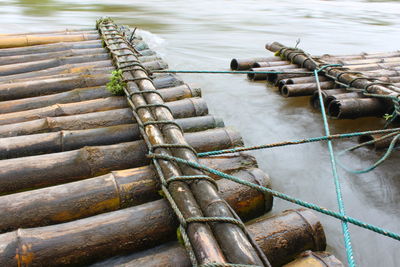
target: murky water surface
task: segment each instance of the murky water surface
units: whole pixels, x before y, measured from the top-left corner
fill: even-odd
[[[22,32],[54,29],[74,26],[81,27],[93,26],[98,17],[109,15],[119,23],[140,27],[145,38],[170,64],[171,69],[200,69],[227,70],[232,57],[238,58],[268,55],[264,48],[265,43],[275,41],[294,46],[296,39],[301,38],[300,47],[313,54],[346,54],[363,52],[391,51],[400,49],[400,1],[295,1],[291,0],[277,1],[224,1],[218,0],[192,1],[86,0],[1,0],[0,5],[1,32]],[[222,117],[226,123],[240,131],[247,145],[254,145],[324,135],[321,115],[310,108],[306,98],[285,99],[263,83],[250,83],[242,75],[182,75],[188,83],[201,87],[211,112]],[[338,210],[326,143],[315,143],[255,152],[261,168],[270,174],[275,189],[304,200],[319,204],[330,209]],[[340,171],[343,194],[347,213],[357,218],[400,233],[400,195],[399,152],[377,169],[365,175],[353,175]],[[356,261],[359,266],[400,266],[400,242],[393,240],[354,226],[350,226]],[[346,262],[340,223],[335,219],[323,215],[319,215],[325,227],[330,251]],[[382,128],[381,121],[373,119],[350,121],[330,121],[332,132],[337,133]],[[371,164],[378,156],[375,152],[362,148],[358,153],[342,158],[345,163],[357,168]],[[299,207],[276,199],[273,212]],[[355,144],[355,140],[334,142],[336,151]]]

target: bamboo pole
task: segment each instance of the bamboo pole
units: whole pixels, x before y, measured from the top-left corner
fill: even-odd
[[[368,53],[364,53],[352,55],[332,55],[326,54],[321,56],[317,56],[316,58],[324,61],[335,63],[338,63],[338,60],[358,60],[376,58],[396,57],[400,56],[400,51],[394,51],[392,52],[382,52]]]
[[[143,141],[134,141],[119,144],[103,146],[87,146],[76,150],[51,154],[40,155],[20,158],[10,159],[0,161],[0,167],[4,167],[0,172],[0,194],[8,193],[35,188],[84,179],[103,174],[113,170],[123,169],[143,166],[149,164],[149,159],[146,157],[147,149]],[[242,144],[239,134],[231,129],[221,128],[185,134],[185,137],[192,146],[199,152],[231,148]]]
[[[3,57],[1,58],[0,65],[7,65],[11,64],[24,63],[32,61],[46,60],[46,59],[62,57],[78,56],[87,55],[100,54],[107,53],[107,50],[103,48],[93,48],[91,49],[73,49],[62,51],[47,53],[43,53],[26,55],[22,55]]]
[[[69,91],[61,93],[43,96],[33,97],[0,102],[0,114],[16,112],[41,108],[56,104],[73,103],[96,99],[104,98],[113,96],[111,92],[104,86],[99,86],[97,87],[79,88]],[[191,88],[185,84],[179,86],[167,88],[159,89],[159,92],[165,101],[168,102],[193,97],[201,97],[201,88]],[[0,115],[1,118],[4,115]]]
[[[270,67],[285,66],[290,64],[290,62],[284,61],[275,61],[271,62],[256,62],[250,67],[253,68],[261,68]]]
[[[288,71],[286,70],[293,71],[293,69],[297,69],[297,66],[293,65],[286,65],[284,66],[271,67],[257,68],[251,68],[250,71],[259,72],[265,72],[269,71],[274,72],[286,71]],[[267,78],[269,74],[261,73],[248,73],[247,76],[249,80],[254,80],[252,81],[259,80],[267,80]]]
[[[351,98],[363,98],[365,97],[362,93],[356,92],[347,91],[342,93],[336,94],[332,94],[326,97],[324,102],[327,107],[329,107],[330,103],[336,100],[346,99]]]
[[[301,84],[315,82],[315,77],[311,76],[306,76],[304,77],[298,77],[283,79],[279,80],[278,84],[278,88],[281,90],[282,87],[287,84]],[[319,76],[319,80],[322,82],[329,81],[329,78],[328,78],[324,76]]]
[[[141,139],[139,128],[137,124],[125,124],[113,126],[82,130],[63,131],[20,136],[5,138],[0,138],[0,159],[5,159],[59,152],[72,150],[81,148],[85,146],[108,145],[125,142],[135,141]],[[193,117],[178,119],[175,120],[185,132],[195,132],[219,127],[223,127],[223,123],[220,119],[213,116],[202,116],[200,117]]]
[[[66,91],[77,88],[98,86],[105,85],[110,79],[111,74],[107,73],[108,74],[88,75],[85,74],[81,75],[74,75],[63,78],[53,78],[41,80],[34,80],[30,82],[25,82],[4,84],[0,84],[0,101],[11,100],[50,94],[58,93]]]
[[[343,99],[340,99],[333,101],[329,104],[327,112],[329,116],[339,119],[356,119],[354,118],[373,116],[380,117],[387,113],[390,107],[385,104],[381,99],[375,98],[347,98]]]
[[[324,106],[327,108],[326,98],[331,95],[336,94],[340,94],[348,92],[343,88],[340,89],[330,89],[324,90],[321,92],[323,100]],[[312,107],[318,110],[320,110],[320,107],[319,94],[316,90],[310,99],[310,103]]]
[[[389,57],[387,58],[373,58],[369,59],[351,60],[340,60],[339,62],[344,65],[359,65],[364,64],[383,63],[399,63],[400,61],[400,57]]]
[[[281,266],[289,262],[306,249],[315,250],[324,250],[326,245],[324,232],[322,226],[315,216],[311,211],[303,209],[288,210],[274,216],[262,217],[246,224],[248,229],[270,261],[272,266]],[[116,267],[153,266],[178,267],[188,267],[192,266],[184,248],[176,242],[170,242],[160,246],[125,256],[121,256],[103,261],[93,265],[93,267],[99,267],[112,266]],[[320,265],[310,265],[316,267]]]
[[[162,199],[137,206],[94,216],[76,221],[50,226],[18,230],[0,235],[0,265],[5,266],[42,266],[44,262],[48,266],[86,265],[105,258],[124,253],[146,249],[175,239],[177,223],[174,214],[167,201]],[[230,204],[233,209],[237,209],[242,203],[239,197],[234,196],[238,194],[236,190],[227,190],[225,195],[231,199]],[[228,181],[219,184],[229,184],[234,182]],[[242,190],[243,186],[232,185]]]
[[[261,57],[261,58],[241,59],[232,59],[230,65],[231,70],[246,70],[251,69],[253,64],[257,62],[265,62],[280,61],[282,60],[278,57]]]
[[[30,54],[43,53],[47,53],[67,50],[72,49],[82,49],[99,48],[103,47],[101,40],[90,40],[92,41],[72,42],[65,42],[42,45],[39,45],[27,47],[9,48],[0,50],[0,57],[8,56],[25,55]]]
[[[49,225],[81,219],[99,214],[142,204],[160,199],[159,189],[161,190],[157,175],[154,169],[148,166],[138,168],[112,172],[105,175],[80,181],[0,197],[0,203],[5,205],[0,206],[0,215],[4,218],[0,223],[0,233],[11,231],[21,228],[36,227]],[[272,206],[272,198],[254,189],[224,180],[218,180],[217,184],[221,191],[226,192],[223,196],[228,203],[233,203],[242,218],[251,219],[261,215],[270,210]],[[224,167],[228,167],[226,171],[233,172],[235,176],[252,183],[259,183],[269,187],[270,183],[268,176],[258,169],[238,170],[238,166],[234,166],[230,164],[219,165],[217,170],[224,171]]]
[[[65,35],[43,36],[30,35],[10,37],[5,36],[0,38],[0,48],[9,48],[29,46],[48,44],[54,43],[67,42],[75,42],[99,39],[101,37],[97,34],[79,34],[75,35]]]
[[[4,65],[0,66],[0,76],[4,76],[23,73],[41,70],[61,66],[67,64],[72,64],[88,62],[100,61],[109,59],[109,54],[95,54],[93,55],[89,55],[69,57],[62,57],[44,60],[35,61],[22,63],[14,65],[13,64],[9,65]]]
[[[59,34],[57,33],[64,34],[72,34],[76,32],[87,33],[98,33],[95,29],[89,28],[72,28],[70,29],[68,28],[64,30],[50,31],[42,32],[38,31],[40,32],[19,33],[6,33],[0,34],[0,36],[6,36],[25,35],[34,35],[53,34]]]
[[[286,97],[301,96],[305,96],[312,95],[317,89],[317,84],[315,83],[302,83],[300,84],[288,84],[284,85],[280,91],[281,95],[285,96]],[[329,89],[335,87],[336,84],[332,81],[327,81],[323,82],[320,82],[320,85],[321,89]]]
[[[195,222],[188,225],[186,229],[191,243],[194,248],[197,260],[202,264],[214,262],[223,263],[227,261],[234,263],[253,264],[263,264],[247,237],[239,226],[228,223],[216,223],[210,225],[213,230],[212,234],[207,224]],[[232,217],[233,215],[228,206],[223,202],[212,184],[205,180],[201,180],[196,183],[189,184],[179,181],[174,181],[169,186],[172,197],[185,218],[203,216],[203,211],[205,216],[217,216]],[[153,125],[147,125],[145,130],[152,144],[171,144],[188,145],[180,129],[175,126],[163,127],[161,132],[159,128]],[[167,180],[172,176],[177,176],[181,175],[181,170],[184,175],[204,175],[203,172],[188,166],[180,166],[179,170],[176,165],[164,160],[159,160],[158,162]],[[147,109],[142,109],[138,110],[138,115],[143,122],[156,120],[169,121],[174,119],[173,115],[167,110],[161,107],[157,107],[153,109],[153,114]],[[163,100],[156,94],[149,93],[142,96],[137,94],[132,96],[131,100],[134,106],[150,104],[164,104]],[[128,82],[128,92],[154,90],[154,85],[147,80],[140,80],[136,83]],[[172,155],[191,161],[198,161],[197,157],[191,150],[185,149],[171,149]],[[142,70],[137,70],[124,73],[124,78],[130,79],[135,78],[147,78],[146,73]],[[112,23],[102,23],[99,28],[101,32],[117,27]],[[157,148],[154,153],[160,153],[166,155],[170,155],[170,151],[162,148]],[[136,56],[127,56],[125,60],[136,60]],[[218,244],[213,234],[220,241]],[[222,249],[225,252],[226,260],[222,251]]]
[[[0,125],[0,137],[8,137],[33,134],[47,132],[51,132],[65,130],[72,130],[89,129],[124,124],[130,124],[135,122],[130,108],[123,109],[119,109],[75,115],[58,117],[47,117],[42,119],[6,125]],[[170,108],[175,118],[184,118],[208,115],[208,110],[207,105],[202,98],[190,98],[171,102],[167,102],[166,106]]]

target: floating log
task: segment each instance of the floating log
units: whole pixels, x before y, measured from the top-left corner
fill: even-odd
[[[90,146],[71,151],[5,160],[0,161],[0,194],[9,193],[31,188],[35,188],[79,180],[103,174],[113,170],[123,169],[147,165],[150,161],[146,156],[147,152],[147,148],[143,141],[130,142],[104,146]],[[199,152],[209,151],[229,148],[243,144],[237,132],[230,129],[222,128],[216,129],[193,133],[186,133],[185,137],[189,144]]]
[[[35,190],[0,197],[0,203],[5,204],[0,207],[0,215],[4,218],[0,223],[0,232],[2,233],[22,228],[45,226],[84,218],[107,212],[142,204],[160,199],[160,181],[153,167],[147,166],[138,168],[112,172],[105,175],[76,182]],[[236,203],[236,209],[242,218],[250,219],[260,216],[272,208],[272,195],[266,195],[254,189],[225,180],[218,180],[217,184],[225,200],[229,203]],[[269,187],[270,183],[269,177],[259,169],[237,170],[238,166],[227,164],[218,165],[218,159],[215,164],[218,170],[232,172],[236,170],[233,175],[247,181]]]
[[[98,86],[105,85],[110,79],[111,74],[99,74],[97,75],[75,75],[63,78],[48,79],[42,80],[35,80],[31,82],[27,82],[4,84],[0,84],[0,101],[11,100],[42,95],[48,94],[52,94],[66,91],[77,88]]]
[[[120,109],[98,112],[75,115],[59,117],[47,117],[42,119],[6,125],[0,125],[0,137],[8,137],[33,134],[37,133],[50,132],[65,130],[72,130],[89,129],[124,124],[130,124],[135,122],[130,108],[126,108],[124,109]],[[208,115],[208,109],[205,101],[201,98],[190,98],[166,103],[166,106],[170,108],[175,118],[184,118]]]
[[[108,52],[105,48],[94,48],[90,49],[73,49],[62,51],[47,53],[32,54],[26,55],[22,55],[3,57],[1,59],[0,65],[2,65],[22,63],[33,61],[45,60],[51,58],[65,57],[76,56],[87,55],[100,54],[104,54]]]
[[[325,237],[323,229],[320,223],[311,211],[302,209],[296,210],[289,210],[271,217],[263,217],[248,223],[247,227],[250,233],[254,236],[255,240],[266,255],[272,266],[280,266],[291,261],[305,249],[316,250],[324,250],[326,245]],[[170,242],[151,249],[126,256],[122,256],[100,262],[92,266],[95,267],[112,266],[116,267],[153,266],[178,267],[188,267],[192,266],[185,249],[176,242]]]
[[[0,235],[0,265],[5,266],[15,266],[19,265],[40,266],[44,263],[48,266],[85,265],[98,260],[118,254],[137,251],[152,247],[161,243],[175,239],[177,223],[174,213],[166,200],[157,200],[133,207],[107,213],[71,222],[50,226],[18,230]],[[241,205],[249,205],[242,202],[241,197],[245,196],[249,203],[259,203],[260,194],[254,195],[243,195],[245,188],[230,181],[219,182],[225,191],[223,194],[233,209],[239,211]],[[116,197],[110,196],[110,205],[115,205]],[[248,209],[257,209],[258,204],[254,207],[248,206]]]
[[[284,85],[280,91],[281,95],[287,97],[300,96],[304,96],[313,95],[314,92],[318,89],[316,83],[303,83],[299,84],[288,84]],[[334,88],[335,84],[335,82],[331,81],[326,81],[324,82],[320,82],[320,85],[321,89],[327,89]]]
[[[388,112],[389,108],[381,99],[375,98],[347,98],[333,101],[329,104],[327,112],[329,116],[339,119],[356,119],[354,118],[373,116],[379,117],[383,115]]]
[[[321,92],[323,100],[323,102],[326,108],[328,107],[327,103],[326,102],[326,98],[331,95],[338,94],[349,92],[345,90],[347,89],[342,88],[344,89],[330,89],[324,90]],[[318,110],[320,110],[320,107],[319,94],[316,90],[310,99],[311,106]]]
[[[13,64],[9,65],[4,65],[0,66],[0,76],[3,76],[16,74],[29,72],[46,69],[48,68],[52,68],[60,66],[67,64],[72,64],[97,61],[106,60],[111,57],[107,54],[94,54],[90,55],[67,57],[62,57],[50,59],[28,62],[22,63],[14,65]]]
[[[43,36],[30,35],[11,37],[0,37],[0,48],[9,48],[29,46],[48,44],[54,43],[65,42],[76,42],[90,40],[95,40],[101,37],[97,34],[78,34],[76,35],[65,35]]]
[[[74,64],[68,64],[57,67],[36,71],[5,76],[0,76],[0,82],[5,83],[3,82],[8,82],[8,83],[31,78],[32,79],[45,79],[50,76],[56,75],[69,74],[75,74],[75,75],[83,73],[87,71],[100,69],[107,68],[114,68],[110,60],[102,60],[100,61],[89,62]]]
[[[315,267],[344,267],[344,265],[333,255],[328,252],[323,252],[321,251],[317,252],[309,251],[305,251],[295,260],[283,266],[284,267],[308,267],[306,266]]]
[[[230,64],[231,70],[247,70],[251,69],[253,64],[257,62],[265,62],[280,61],[282,60],[278,57],[261,57],[261,58],[241,59],[232,59],[231,63]]]
[[[0,138],[0,159],[5,159],[59,152],[72,150],[81,148],[85,146],[108,145],[125,142],[135,141],[141,139],[138,124],[124,124],[121,125],[84,130],[64,131],[49,133],[36,134],[5,138]],[[223,122],[219,119],[213,116],[202,116],[200,117],[194,117],[175,120],[185,132],[192,132],[210,129],[218,127],[223,127]]]
[[[342,93],[336,94],[332,94],[326,97],[324,102],[327,107],[329,107],[330,103],[336,100],[346,99],[351,98],[361,98],[365,97],[362,93],[349,91],[347,91]]]
[[[283,66],[275,67],[255,68],[251,68],[250,71],[259,72],[270,72],[268,71],[274,72],[278,72],[286,70],[293,71],[293,69],[297,69],[297,66],[293,65],[287,65]],[[267,80],[268,74],[260,73],[248,73],[247,76],[249,80],[254,80],[252,81],[261,80]]]
[[[278,88],[281,89],[284,85],[288,84],[299,84],[310,83],[315,82],[315,77],[313,76],[307,76],[303,77],[298,77],[283,79],[279,80],[278,84]],[[320,75],[319,75],[318,77],[320,82],[330,81],[328,80],[330,79],[324,76]]]
[[[377,150],[384,149],[389,147],[391,143],[395,136],[392,136],[378,141],[378,139],[382,138],[382,137],[387,134],[376,134],[372,135],[366,135],[360,136],[358,140],[360,144],[363,143],[371,141],[375,141],[373,143],[368,146]],[[398,146],[400,142],[398,140],[395,145]]]
[[[99,87],[79,88],[61,93],[43,96],[20,99],[0,102],[0,114],[15,112],[46,107],[50,105],[66,103],[71,103],[114,96],[107,90],[105,86],[97,86]],[[183,85],[169,88],[159,89],[159,93],[162,95],[163,99],[167,102],[193,97],[201,97],[201,88],[191,88],[187,85]]]

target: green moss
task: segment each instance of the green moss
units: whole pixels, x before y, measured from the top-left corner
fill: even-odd
[[[122,74],[122,70],[115,70],[111,72],[112,76],[110,82],[107,83],[106,87],[108,91],[115,95],[123,95],[124,93],[124,88],[126,85],[126,84],[123,80]]]

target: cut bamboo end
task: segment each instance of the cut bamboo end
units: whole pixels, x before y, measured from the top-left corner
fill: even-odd
[[[48,44],[54,43],[65,42],[76,42],[90,40],[95,40],[100,38],[98,34],[79,34],[75,35],[69,35],[41,36],[29,35],[13,37],[0,37],[0,48],[9,48],[29,46]]]

